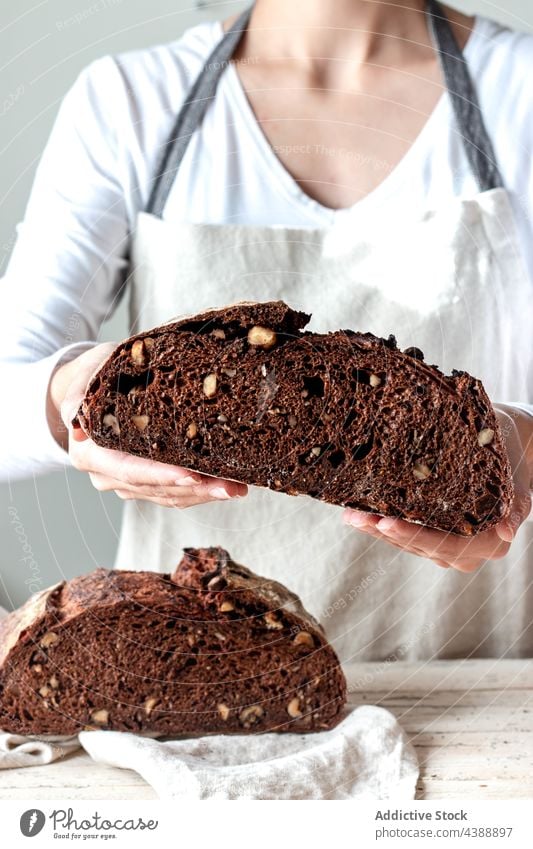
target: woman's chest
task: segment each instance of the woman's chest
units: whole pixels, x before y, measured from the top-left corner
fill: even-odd
[[[402,161],[425,128],[441,98],[442,88],[436,63],[430,63],[413,73],[400,75],[402,82],[391,76],[389,69],[375,69],[372,74],[346,81],[343,85],[318,79],[312,84],[305,84],[297,77],[291,82],[290,70],[278,69],[267,77],[267,86],[259,68],[244,65],[230,68],[227,84],[233,97],[240,102],[241,111],[258,143],[270,149],[282,167],[306,195],[328,208],[339,209],[350,207],[372,193]]]
[[[395,131],[371,128],[369,115],[359,123],[349,114],[344,122],[338,117],[314,118],[311,111],[294,121],[284,120],[283,115],[259,125],[231,66],[220,82],[215,100],[191,138],[178,172],[175,176],[166,205],[165,217],[197,223],[298,227],[303,226],[329,226],[339,217],[344,218],[375,202],[402,217],[410,208],[415,213],[441,204],[458,195],[471,196],[477,194],[477,185],[466,160],[459,135],[450,129],[450,105],[442,98],[420,131],[421,114],[401,136],[399,126],[404,106],[396,106]],[[270,137],[263,130],[268,124]]]

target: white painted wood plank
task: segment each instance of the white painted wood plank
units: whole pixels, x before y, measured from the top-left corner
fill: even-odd
[[[0,771],[0,798],[39,798],[43,799],[58,798],[74,799],[93,798],[103,799],[108,798],[157,798],[154,790],[134,771],[96,764],[86,752],[77,752],[51,764],[27,768],[4,770]]]
[[[442,689],[463,691],[472,688],[502,689],[511,686],[517,689],[533,689],[533,659],[471,659],[420,661],[414,662],[396,661],[392,663],[378,662],[353,663],[344,666],[349,688],[357,684],[358,691],[367,692],[390,690],[398,688],[403,692],[427,692],[433,689]]]
[[[366,694],[352,693],[349,697],[350,704],[385,704],[399,708],[405,708],[422,706],[427,709],[432,707],[443,708],[456,706],[463,709],[473,706],[482,709],[490,707],[496,710],[502,707],[507,707],[513,712],[533,715],[533,690],[516,690],[508,688],[500,691],[479,689],[471,689],[463,692],[451,691],[408,693],[397,691],[392,694],[387,690]]]
[[[452,800],[459,801],[473,799],[531,799],[533,794],[533,786],[531,782],[525,782],[520,779],[514,781],[510,778],[506,780],[468,781],[463,781],[448,777],[422,778],[417,785],[416,799],[425,800]]]

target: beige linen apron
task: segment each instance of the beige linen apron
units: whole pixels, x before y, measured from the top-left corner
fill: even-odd
[[[530,284],[521,261],[508,197],[501,182],[466,66],[441,9],[432,1],[427,10],[467,154],[481,191],[474,199],[453,199],[442,207],[398,220],[381,208],[374,215],[355,209],[349,223],[326,229],[299,229],[182,223],[162,220],[164,204],[188,142],[216,90],[216,83],[248,22],[248,9],[213,51],[181,112],[166,150],[148,209],[139,215],[132,251],[133,273],[130,308],[132,333],[160,324],[179,314],[188,314],[235,301],[280,299],[313,314],[310,329],[322,331],[350,328],[386,336],[392,331],[403,348],[414,344],[423,350],[427,361],[445,369],[464,369],[482,379],[493,401],[532,400],[526,370],[512,339],[530,308]],[[142,501],[126,501],[116,568],[168,571],[178,562],[182,547],[220,544],[258,573],[281,580],[300,595],[306,607],[321,620],[342,661],[470,656],[526,656],[533,651],[533,592],[527,563],[533,535],[532,522],[522,527],[509,555],[470,574],[448,570],[360,533],[342,523],[342,509],[303,497],[296,498],[253,487],[246,498],[178,511]]]

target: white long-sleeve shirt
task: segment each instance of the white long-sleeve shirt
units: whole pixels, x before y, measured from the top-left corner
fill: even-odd
[[[40,164],[12,257],[0,287],[0,358],[4,404],[0,445],[0,479],[14,478],[67,466],[68,456],[53,439],[46,420],[45,401],[50,376],[54,367],[95,342],[102,322],[112,314],[122,291],[128,245],[137,214],[146,203],[158,156],[191,84],[223,32],[219,21],[190,28],[177,42],[99,59],[82,72],[64,99]],[[221,79],[216,97],[190,143],[170,195],[164,217],[211,223],[236,223],[262,226],[327,227],[351,216],[353,208],[332,211],[306,195],[282,165],[259,128],[233,65],[228,65]],[[531,91],[533,68],[533,38],[479,17],[464,49],[506,188],[510,193],[525,264],[533,282],[533,101]],[[478,191],[453,120],[448,94],[444,93],[409,152],[376,189],[356,205],[394,204],[403,216],[410,209],[435,208],[452,196],[474,196]],[[531,339],[531,316],[524,316],[524,326],[515,328],[517,336]],[[515,400],[524,410],[533,411],[532,397]]]

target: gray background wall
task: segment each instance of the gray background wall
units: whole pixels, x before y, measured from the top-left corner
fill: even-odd
[[[16,223],[22,218],[36,165],[55,116],[61,98],[81,68],[100,55],[172,40],[187,28],[202,20],[228,16],[242,7],[244,3],[226,2],[211,3],[182,0],[19,0],[15,3],[2,3],[0,23],[0,276],[4,270],[14,241]],[[112,494],[97,494],[84,474],[69,471],[0,486],[0,603],[9,609],[19,604],[31,593],[63,578],[112,563],[120,524],[121,502]],[[506,0],[500,4],[479,0],[459,0],[452,5],[496,19],[516,28],[533,30],[533,7],[528,0]],[[118,339],[127,335],[124,304],[102,330],[101,339]]]

